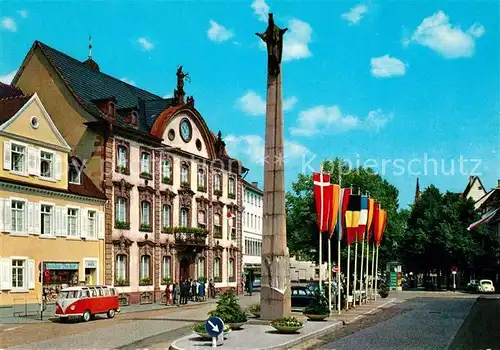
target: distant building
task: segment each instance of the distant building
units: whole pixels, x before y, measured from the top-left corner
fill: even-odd
[[[487,192],[478,176],[470,176],[469,181],[464,191],[463,190],[462,196],[468,199],[472,199],[475,203],[476,202],[480,199],[485,196]]]
[[[259,278],[261,271],[262,232],[263,214],[263,191],[258,186],[257,182],[250,183],[246,181],[243,181],[243,208],[244,206],[243,216],[243,273],[253,275],[254,278]]]
[[[312,279],[316,281],[319,280],[320,274],[320,269],[322,269],[322,276],[324,281],[328,280],[327,264],[325,262],[322,266],[318,266],[315,262],[303,260],[298,257],[290,257],[290,277],[292,282],[308,282]]]

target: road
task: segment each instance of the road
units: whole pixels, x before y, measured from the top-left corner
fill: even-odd
[[[322,346],[316,348],[325,349],[399,349],[500,349],[500,299],[484,300],[453,298],[424,298],[420,297],[405,301],[373,317],[379,320],[367,320],[364,326],[362,321],[356,325],[349,325],[335,334],[324,337]]]

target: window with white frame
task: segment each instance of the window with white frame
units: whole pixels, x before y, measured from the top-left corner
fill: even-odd
[[[221,277],[221,259],[217,257],[214,260],[214,264],[213,268],[214,272],[213,271],[214,277],[215,278],[220,279]]]
[[[12,200],[11,205],[11,231],[19,233],[24,232],[26,231],[25,222],[25,209],[26,203],[22,201]]]
[[[74,165],[70,165],[69,167],[69,171],[68,182],[72,184],[81,184],[81,171],[77,169],[78,168]]]
[[[118,197],[116,201],[115,214],[115,222],[125,223],[127,222],[126,207],[126,198],[120,197]]]
[[[78,234],[77,228],[78,218],[78,209],[72,208],[68,208],[67,212],[67,216],[68,220],[67,219],[68,225],[68,236],[76,237]]]
[[[198,190],[202,190],[204,191],[206,186],[205,183],[205,171],[203,168],[199,168],[198,171]]]
[[[164,183],[168,183],[171,182],[172,178],[172,164],[170,158],[165,158],[163,159],[162,160],[162,179]]]
[[[12,261],[12,288],[16,288],[23,289],[27,288],[26,277],[26,260],[22,260],[14,259]]]
[[[170,205],[164,204],[162,208],[162,226],[163,228],[167,228],[171,227],[171,209]]]
[[[142,152],[141,155],[141,173],[147,174],[151,174],[151,166],[150,168],[151,162],[151,156],[149,152]]]
[[[198,227],[202,228],[206,228],[206,214],[204,210],[199,210],[198,213]]]
[[[187,165],[182,165],[181,168],[181,184],[189,184],[189,169]]]
[[[87,236],[91,238],[96,238],[97,236],[97,213],[94,211],[88,211],[88,221],[87,232]]]
[[[115,276],[116,280],[117,281],[121,280],[125,280],[127,279],[126,272],[126,266],[127,256],[123,254],[120,254],[116,256]]]
[[[170,270],[171,272],[171,258],[168,256],[163,256],[162,269],[162,278],[163,280],[168,279],[170,279],[171,275]]]
[[[233,178],[229,178],[228,181],[228,194],[231,195],[235,195],[235,183]]]
[[[44,235],[52,235],[53,233],[53,206],[49,205],[41,205],[41,234]]]
[[[127,158],[127,147],[123,146],[124,145],[119,145],[117,148],[118,152],[117,157],[117,167],[120,169],[127,169],[128,165]]]
[[[144,201],[142,202],[141,203],[141,226],[148,227],[150,227],[150,203],[148,202]]]
[[[142,255],[140,259],[140,280],[149,279],[150,273],[150,256],[148,255]]]
[[[200,257],[198,260],[197,265],[197,277],[198,279],[202,277],[206,277],[205,274],[205,259],[204,257]]]
[[[219,214],[215,214],[214,217],[214,235],[218,236],[216,237],[221,237],[222,235],[222,224],[221,215]]]
[[[228,261],[228,276],[229,280],[235,279],[234,278],[234,259],[230,258]]]
[[[26,154],[27,150],[25,146],[20,145],[13,143],[11,145],[11,170],[17,172],[24,173],[26,170]]]
[[[181,227],[187,227],[188,225],[188,210],[185,208],[181,208],[180,213],[180,221]]]
[[[222,190],[222,175],[218,174],[215,174],[214,179],[214,191],[221,192]]]
[[[49,178],[49,179],[54,177],[54,169],[53,171],[54,163],[54,157],[53,153],[48,152],[44,151],[40,151],[40,176],[44,178]]]

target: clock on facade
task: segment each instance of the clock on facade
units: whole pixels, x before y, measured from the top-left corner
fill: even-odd
[[[189,120],[185,119],[181,121],[180,126],[180,135],[184,142],[188,142],[191,140],[192,134],[192,128],[190,123]]]

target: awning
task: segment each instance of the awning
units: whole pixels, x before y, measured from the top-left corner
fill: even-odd
[[[495,217],[496,213],[500,211],[500,207],[496,209],[492,210],[484,214],[481,219],[474,223],[470,225],[467,229],[469,231],[476,229],[479,226],[484,223],[486,223],[488,222]]]

